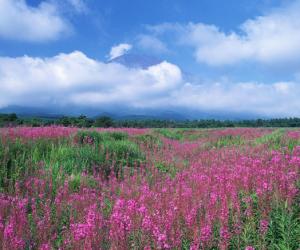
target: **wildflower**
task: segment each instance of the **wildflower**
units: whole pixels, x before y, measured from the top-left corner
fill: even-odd
[[[41,245],[40,250],[51,250],[51,246],[47,243],[45,243]]]
[[[207,225],[201,228],[201,234],[200,238],[202,242],[206,242],[210,239],[212,232],[211,227]]]
[[[269,223],[267,220],[261,220],[260,223],[260,232],[264,234],[267,232]]]

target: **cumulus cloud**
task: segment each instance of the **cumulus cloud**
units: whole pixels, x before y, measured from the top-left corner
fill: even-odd
[[[26,0],[0,0],[0,37],[25,41],[36,42],[54,40],[60,37],[61,35],[66,34],[70,31],[70,26],[66,20],[60,15],[56,7],[56,5],[45,1],[40,3],[40,5],[36,7],[32,7],[27,4]]]
[[[132,49],[132,45],[127,43],[122,43],[118,45],[112,47],[109,55],[109,60],[112,60],[127,53],[128,51]]]
[[[299,17],[300,9],[300,1],[297,0],[283,7],[275,9],[264,15],[251,19],[247,20],[239,26],[237,30],[228,32],[224,32],[218,27],[214,25],[209,25],[202,23],[190,23],[186,25],[169,23],[147,28],[152,32],[159,34],[166,32],[175,31],[179,37],[180,42],[191,46],[195,48],[195,57],[198,62],[214,66],[233,64],[239,63],[245,61],[252,61],[268,65],[275,64],[283,64],[287,62],[300,62],[300,21]]]
[[[29,57],[9,58],[0,58],[0,106],[15,105],[49,105],[58,104],[63,105],[74,104],[91,106],[96,105],[107,104],[126,103],[134,106],[145,105],[144,99],[148,96],[154,96],[161,95],[175,88],[181,83],[182,79],[181,70],[175,65],[165,62],[150,67],[146,69],[131,69],[119,64],[113,63],[105,63],[91,59],[79,51],[68,54],[60,54],[51,58],[33,58]]]
[[[175,92],[175,97],[181,96],[178,99],[177,105],[197,109],[212,111],[222,111],[242,113],[249,113],[257,115],[280,117],[293,116],[299,116],[300,114],[299,108],[300,102],[297,97],[300,93],[300,87],[298,83],[292,82],[281,82],[269,84],[254,82],[228,83],[217,82],[212,84],[205,84],[195,85],[187,83],[183,85],[179,92]]]
[[[101,109],[104,106],[120,105],[125,108],[166,108],[174,110],[185,108],[198,111],[235,112],[248,112],[253,114],[271,116],[300,116],[300,84],[296,82],[278,82],[271,84],[267,84],[256,82],[227,83],[223,82],[208,83],[186,82],[179,67],[173,64],[165,62],[144,69],[138,68],[131,68],[115,63],[106,63],[89,58],[81,52],[76,51],[69,54],[61,54],[48,58],[35,58],[26,56],[16,58],[0,57],[0,108],[10,105],[33,106],[47,106],[52,107],[73,105],[97,108]]]

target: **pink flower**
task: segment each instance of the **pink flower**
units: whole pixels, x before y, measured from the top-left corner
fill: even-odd
[[[226,227],[222,227],[220,231],[220,235],[222,239],[226,240],[230,239],[230,233]]]
[[[267,220],[261,220],[260,223],[260,232],[264,234],[267,232],[269,223]]]
[[[212,232],[211,227],[207,225],[201,228],[201,234],[200,238],[202,242],[206,242],[210,239]]]
[[[51,250],[51,246],[47,243],[45,243],[41,245],[40,250]]]

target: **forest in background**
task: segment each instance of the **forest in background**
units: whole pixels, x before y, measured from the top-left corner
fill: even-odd
[[[67,116],[57,117],[19,117],[14,113],[9,114],[0,114],[0,127],[13,126],[23,126],[21,125],[36,127],[54,125],[60,125],[68,127],[102,127],[106,128],[111,127],[121,127],[144,128],[212,128],[235,127],[300,127],[300,118],[255,119],[253,120],[222,120],[210,119],[190,120],[144,119],[114,119],[108,116],[103,116],[92,118],[83,115],[76,117]]]

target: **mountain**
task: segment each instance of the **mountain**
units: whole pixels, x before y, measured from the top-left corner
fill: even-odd
[[[147,68],[150,66],[156,65],[162,62],[163,60],[157,58],[152,56],[146,55],[137,54],[133,54],[129,53],[131,54],[125,54],[121,56],[115,58],[107,62],[110,63],[118,63],[123,65],[127,67],[136,68]]]
[[[32,107],[12,106],[8,106],[0,109],[0,113],[16,113],[19,117],[28,118],[32,117],[45,118],[53,118],[51,119],[59,118],[65,115],[72,116],[78,116],[82,114],[92,118],[96,118],[102,116],[108,116],[114,119],[119,120],[140,120],[151,119],[174,120],[185,120],[189,118],[183,114],[171,111],[147,110],[124,110],[117,108],[109,110],[103,110],[86,108],[72,107],[67,107],[59,109],[39,108]]]
[[[26,107],[20,106],[12,105],[0,109],[0,113],[16,113],[18,116],[23,117],[28,117],[53,118],[58,118],[62,116],[61,114],[49,108]]]
[[[61,117],[64,115],[73,116],[85,115],[91,118],[96,118],[100,116],[108,116],[117,120],[142,120],[149,119],[172,120],[180,121],[185,120],[211,119],[226,120],[259,119],[257,118],[267,119],[273,117],[260,116],[256,114],[241,112],[209,111],[203,111],[180,108],[176,109],[176,111],[165,108],[159,109],[138,109],[119,107],[120,106],[111,107],[93,108],[70,106],[50,108],[46,107],[37,108],[31,107],[13,106],[9,106],[4,108],[0,109],[0,113],[15,113],[21,117],[28,117],[51,118],[53,119]]]

